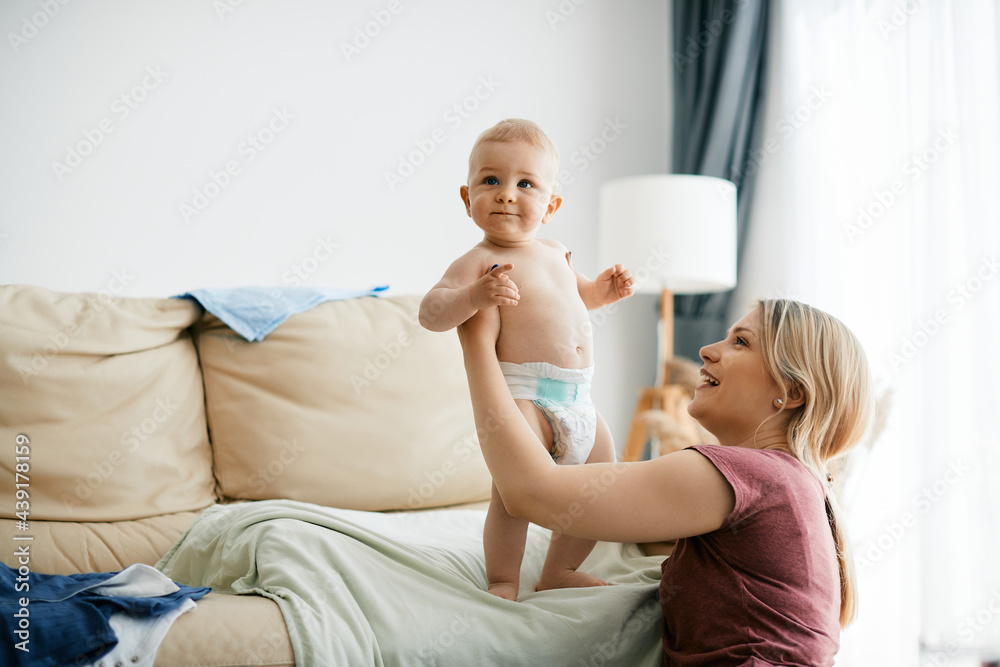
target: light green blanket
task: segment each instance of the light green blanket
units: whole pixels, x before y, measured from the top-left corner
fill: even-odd
[[[173,580],[192,586],[210,586],[218,592],[265,595],[278,603],[288,628],[297,665],[464,665],[662,665],[661,610],[656,596],[662,558],[644,556],[635,545],[599,543],[581,569],[609,581],[614,586],[534,592],[551,534],[535,525],[529,528],[518,603],[502,600],[485,592],[486,583],[482,539],[485,511],[455,510],[389,514],[333,509],[295,501],[277,500],[209,507],[156,566]]]

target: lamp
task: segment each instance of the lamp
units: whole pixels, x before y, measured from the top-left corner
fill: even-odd
[[[735,184],[723,179],[696,175],[644,175],[617,179],[605,183],[599,190],[599,253],[602,266],[619,263],[632,272],[637,293],[660,294],[661,302],[657,379],[657,387],[642,390],[624,452],[624,460],[637,460],[646,441],[639,416],[644,411],[686,404],[686,400],[669,383],[665,369],[673,354],[673,295],[707,293],[727,290],[736,286],[737,213]]]

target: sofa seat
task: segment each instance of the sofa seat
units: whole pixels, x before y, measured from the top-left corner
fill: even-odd
[[[204,667],[269,666],[293,667],[294,663],[293,651],[281,612],[277,604],[265,597],[254,595],[233,595],[211,592],[197,602],[197,608],[180,616],[175,622],[158,650],[154,667]]]

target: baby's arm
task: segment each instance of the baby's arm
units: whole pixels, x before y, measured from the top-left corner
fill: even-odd
[[[516,306],[519,298],[517,287],[504,272],[513,268],[513,264],[495,265],[484,265],[479,254],[469,253],[455,261],[449,268],[439,283],[424,296],[419,309],[419,321],[422,326],[430,331],[443,332],[460,325],[481,309],[496,306]]]
[[[577,273],[577,284],[580,295],[588,310],[599,308],[616,302],[630,296],[634,293],[634,282],[630,271],[624,268],[619,263],[602,272],[594,281],[590,280],[581,273]]]
[[[574,271],[577,279],[578,292],[588,310],[596,309],[616,302],[634,294],[634,281],[629,270],[623,268],[619,263],[599,274],[595,280],[591,280],[581,273]],[[572,265],[570,260],[571,254],[560,242],[550,239],[542,239],[541,242],[563,253],[572,270]]]

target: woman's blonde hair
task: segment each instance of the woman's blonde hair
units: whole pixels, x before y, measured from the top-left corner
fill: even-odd
[[[828,465],[832,460],[844,455],[862,439],[870,425],[875,411],[871,374],[866,355],[853,333],[839,320],[817,309],[795,301],[782,299],[758,300],[756,306],[761,325],[762,351],[766,368],[779,387],[798,385],[806,402],[799,407],[781,409],[792,413],[787,430],[787,441],[794,456],[818,475],[826,490],[826,509],[837,552],[841,586],[840,625],[845,628],[853,619],[857,608],[857,587],[852,559],[839,515],[840,510],[829,476]],[[782,403],[788,404],[787,392]]]

